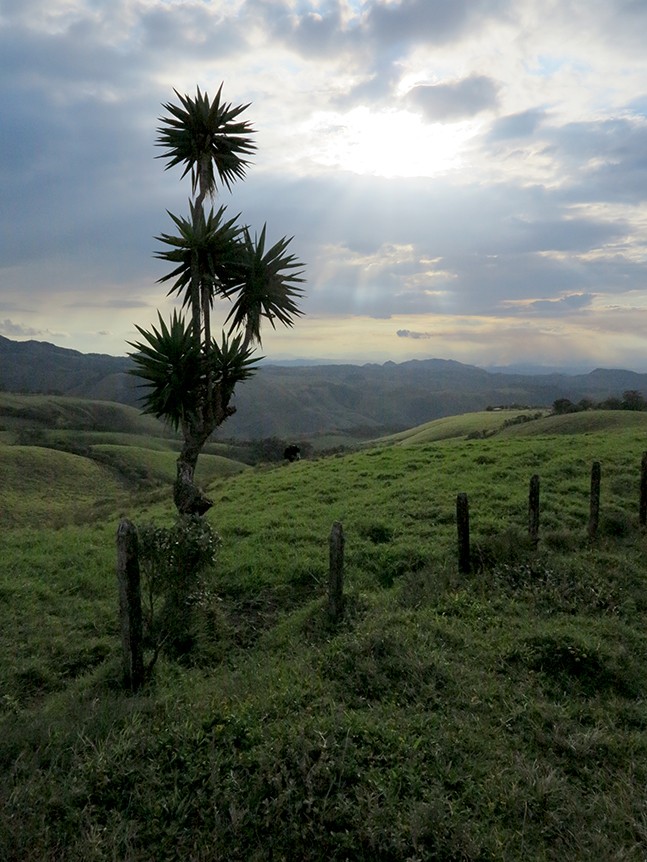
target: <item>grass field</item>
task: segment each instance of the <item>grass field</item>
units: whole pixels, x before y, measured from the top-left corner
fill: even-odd
[[[521,417],[527,422],[547,411],[507,409],[480,411],[441,418],[419,426],[374,441],[375,444],[384,444],[413,445],[466,437],[480,433],[483,437],[499,432],[504,429],[506,423],[513,423]]]
[[[7,428],[38,427],[50,429],[72,429],[79,431],[129,432],[154,436],[170,436],[162,423],[150,416],[143,415],[136,409],[122,404],[51,395],[23,395],[0,392],[0,422]]]
[[[128,439],[83,441],[129,466],[121,472],[86,458],[39,447],[0,445],[0,473],[5,491],[0,550],[0,855],[6,860],[411,860],[641,860],[647,859],[647,633],[647,539],[638,524],[640,465],[647,438],[644,414],[597,412],[545,418],[501,427],[508,417],[492,412],[436,423],[350,454],[229,473],[205,467],[204,480],[215,503],[207,517],[223,538],[193,653],[180,662],[161,657],[152,680],[137,697],[120,690],[114,536],[122,514],[141,524],[172,520],[169,487],[125,484],[118,476],[145,470],[162,476],[174,452]],[[341,521],[345,535],[346,613],[336,628],[327,619],[328,538],[333,521]],[[475,568],[469,576],[457,572],[455,502],[461,491],[469,497]],[[601,523],[596,543],[587,540],[591,462],[602,465]],[[540,543],[534,551],[526,538],[528,483],[534,473],[541,481]],[[479,440],[465,438],[485,429],[498,431]]]

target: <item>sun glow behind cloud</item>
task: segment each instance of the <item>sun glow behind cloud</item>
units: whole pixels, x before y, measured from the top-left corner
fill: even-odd
[[[313,163],[356,173],[387,177],[432,177],[461,167],[468,142],[477,134],[478,126],[474,122],[444,123],[426,123],[416,114],[403,110],[372,111],[363,105],[347,113],[319,112],[306,124],[305,137],[311,142],[307,156]]]

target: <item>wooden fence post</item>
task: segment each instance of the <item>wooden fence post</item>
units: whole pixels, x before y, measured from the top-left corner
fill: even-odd
[[[144,678],[141,598],[137,532],[133,523],[127,519],[122,519],[117,530],[117,575],[119,586],[119,606],[122,643],[122,664],[124,685],[134,692],[140,688]]]
[[[641,465],[640,496],[639,522],[642,527],[647,526],[647,451],[643,453]]]
[[[344,551],[344,545],[345,541],[342,524],[334,521],[331,531],[329,545],[329,577],[328,612],[331,620],[335,623],[339,622],[342,618],[344,606],[343,585]]]
[[[540,491],[540,483],[539,476],[535,474],[531,477],[529,491],[529,515],[528,528],[530,539],[535,549],[538,545],[539,531],[539,513]]]
[[[601,467],[600,462],[595,461],[592,465],[591,474],[590,499],[590,514],[588,526],[588,537],[590,541],[594,541],[597,534],[599,523],[600,499],[601,471]]]
[[[458,493],[456,501],[456,510],[458,541],[458,569],[461,574],[469,574],[471,570],[470,551],[470,538],[469,507],[467,494],[463,493]]]

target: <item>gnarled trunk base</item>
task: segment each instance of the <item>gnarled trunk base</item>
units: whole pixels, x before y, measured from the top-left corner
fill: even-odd
[[[177,460],[177,477],[173,488],[174,502],[179,513],[183,515],[195,515],[202,516],[212,507],[213,501],[204,494],[200,488],[195,485],[194,478],[195,467],[197,460],[197,453],[192,462],[186,459],[183,451]]]
[[[207,512],[213,505],[213,501],[204,494],[193,482],[178,478],[174,484],[174,502],[179,513],[183,515],[196,515],[201,516]]]
[[[194,477],[198,456],[204,444],[206,436],[196,434],[189,434],[185,433],[185,440],[177,462],[177,475],[173,490],[174,502],[178,511],[181,515],[194,515],[201,516],[210,509],[213,503],[194,482]]]
[[[180,515],[192,515],[203,516],[213,505],[213,501],[195,484],[194,477],[198,457],[204,445],[213,431],[235,412],[235,408],[227,406],[231,393],[224,397],[222,391],[217,392],[218,409],[211,410],[208,416],[195,417],[183,425],[184,441],[177,463],[177,476],[174,485],[174,502]]]

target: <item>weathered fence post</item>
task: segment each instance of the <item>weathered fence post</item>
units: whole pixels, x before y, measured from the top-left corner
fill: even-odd
[[[458,566],[460,574],[469,574],[471,570],[470,551],[470,538],[469,507],[467,494],[463,493],[458,493],[456,501],[457,533],[458,533]]]
[[[531,477],[529,491],[529,514],[528,529],[529,535],[532,545],[536,548],[538,544],[539,532],[539,514],[540,492],[540,483],[539,476],[535,474]]]
[[[642,527],[647,526],[647,451],[643,453],[641,465],[640,496],[639,522]]]
[[[594,541],[597,534],[599,523],[600,499],[601,471],[601,467],[600,462],[595,461],[592,465],[591,474],[590,499],[590,513],[588,527],[588,537],[590,541]]]
[[[142,615],[137,531],[133,523],[127,519],[122,519],[117,530],[117,575],[119,586],[119,606],[123,653],[122,662],[124,684],[134,692],[141,687],[144,677],[142,631]]]
[[[329,546],[329,577],[328,612],[331,620],[335,623],[339,622],[342,618],[344,606],[343,585],[344,549],[345,541],[341,522],[334,522],[331,530]]]

